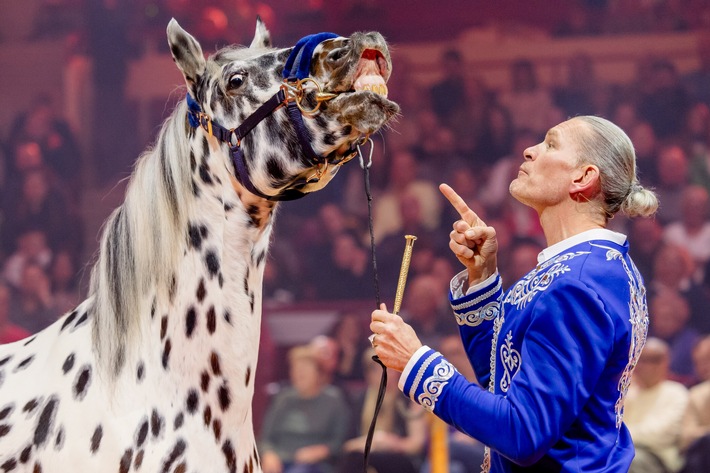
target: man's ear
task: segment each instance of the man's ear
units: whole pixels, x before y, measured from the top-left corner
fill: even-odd
[[[170,48],[173,59],[183,75],[188,88],[195,98],[195,86],[198,82],[199,78],[204,74],[206,66],[206,62],[200,45],[194,37],[181,28],[175,19],[171,19],[167,28],[167,35]]]
[[[590,200],[601,190],[600,173],[597,166],[590,164],[586,164],[579,167],[573,174],[573,178],[570,184],[569,192],[571,196],[575,197],[580,195],[586,198],[586,200]]]

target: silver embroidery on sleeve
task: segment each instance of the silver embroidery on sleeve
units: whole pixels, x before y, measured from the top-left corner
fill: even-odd
[[[443,358],[435,367],[431,376],[424,380],[422,387],[423,391],[418,397],[417,402],[427,410],[433,412],[435,408],[437,400],[443,389],[448,384],[448,380],[453,376],[456,371],[454,367],[447,361]]]
[[[464,325],[474,327],[479,325],[484,321],[493,320],[498,314],[500,310],[500,302],[496,300],[487,304],[479,309],[461,314],[455,313],[456,321],[458,325],[462,326]]]
[[[459,304],[452,304],[453,310],[462,310],[472,306],[479,303],[484,300],[489,298],[502,289],[502,279],[498,277],[497,282],[493,287],[484,293],[477,297],[469,301],[464,302]]]
[[[414,395],[425,372],[428,367],[436,357],[440,356],[440,353],[436,352],[431,353],[421,365],[410,388],[409,393],[409,398],[415,402]]]
[[[607,261],[616,260],[620,261],[629,279],[630,298],[629,305],[630,322],[632,327],[632,331],[629,349],[629,360],[621,376],[618,384],[619,396],[615,405],[616,427],[620,428],[623,422],[624,404],[631,380],[632,375],[637,363],[646,340],[649,323],[645,288],[641,283],[641,276],[633,262],[629,265],[618,250],[600,245],[594,245],[607,250],[606,256]]]

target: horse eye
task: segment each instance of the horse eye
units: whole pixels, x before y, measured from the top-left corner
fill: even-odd
[[[246,79],[246,75],[244,74],[236,74],[232,76],[231,76],[229,80],[229,88],[232,89],[236,89],[242,86],[244,83]]]

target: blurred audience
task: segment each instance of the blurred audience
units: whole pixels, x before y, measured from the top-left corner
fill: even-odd
[[[680,454],[680,437],[682,421],[688,402],[688,393],[686,388],[681,384],[668,379],[670,359],[669,347],[664,341],[651,337],[647,341],[634,372],[624,405],[624,421],[630,432],[636,449],[636,453],[628,473],[657,473],[676,472],[682,465],[682,458]]]
[[[710,336],[705,336],[696,346],[693,352],[693,357],[695,368],[701,383],[691,388],[689,392],[689,401],[683,422],[681,434],[681,448],[685,451],[686,463],[682,473],[704,473],[710,471]]]
[[[0,282],[0,344],[4,344],[13,342],[24,339],[30,335],[30,332],[10,321],[11,292],[8,286]]]
[[[385,396],[379,412],[373,438],[369,464],[372,470],[377,473],[395,472],[400,473],[417,473],[422,459],[426,437],[426,413],[421,407],[402,396],[397,386],[399,373],[390,369],[388,373],[388,380]],[[366,437],[374,415],[382,368],[371,360],[375,350],[369,349],[364,353],[362,360],[366,383],[366,389],[355,403],[352,430],[355,436],[344,443],[344,455],[339,469],[339,473],[358,473],[363,471],[363,455]]]
[[[347,434],[349,422],[348,405],[338,390],[324,382],[323,371],[315,352],[311,346],[299,346],[292,349],[288,356],[290,385],[275,396],[267,409],[262,427],[260,447],[262,468],[265,473],[330,473],[334,471],[335,462]]]

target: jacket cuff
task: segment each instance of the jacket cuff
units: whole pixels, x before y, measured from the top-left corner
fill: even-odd
[[[433,412],[439,397],[450,379],[456,372],[455,368],[438,352],[425,346],[410,359],[411,365],[407,365],[408,370],[402,373],[399,385],[403,393],[413,401],[423,406],[426,410]]]
[[[461,277],[461,273],[454,278],[451,283],[451,290],[449,296],[450,302],[458,325],[477,326],[481,324],[484,320],[493,320],[498,314],[500,310],[500,301],[503,295],[502,284],[502,280],[497,270],[496,273],[484,281],[468,289],[466,296],[462,294],[460,283],[456,288],[454,281]]]

